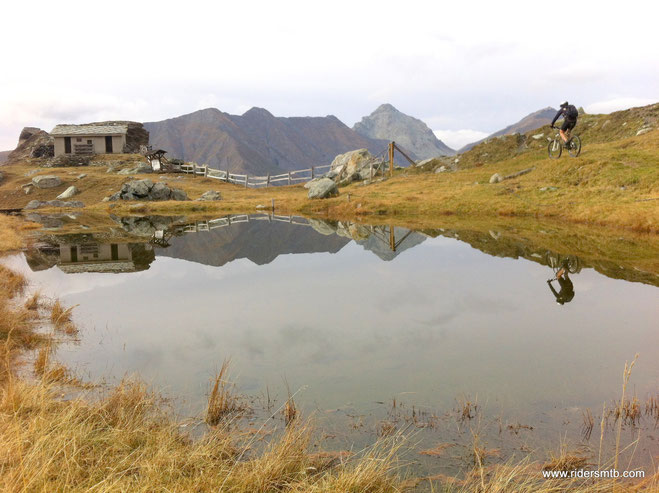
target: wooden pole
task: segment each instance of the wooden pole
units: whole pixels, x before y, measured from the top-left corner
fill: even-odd
[[[266,188],[270,186],[270,173],[268,173],[267,178],[266,184]]]
[[[288,175],[288,185],[291,185],[291,173],[289,170]]]
[[[393,225],[390,225],[390,247],[393,252],[397,251],[396,250],[395,240],[394,227]]]
[[[208,177],[208,167],[207,163],[204,167],[204,176],[205,178]]]
[[[405,152],[401,150],[399,146],[397,146],[394,142],[394,148],[400,152],[409,162],[410,164],[414,166],[416,164]]]
[[[393,176],[394,168],[394,148],[395,142],[392,141],[389,145],[389,166],[390,176]]]
[[[311,169],[311,179],[314,179],[315,175],[315,167],[312,166]]]
[[[271,200],[271,207],[274,214],[275,206],[275,200],[273,197]]]
[[[248,175],[245,175],[245,188],[249,187],[248,186]]]
[[[373,164],[371,160],[370,167],[370,179],[372,182],[373,176]]]

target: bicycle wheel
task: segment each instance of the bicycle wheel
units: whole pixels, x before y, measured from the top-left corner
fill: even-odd
[[[580,259],[576,256],[572,255],[568,255],[567,258],[567,268],[569,273],[575,274],[581,271],[581,263]]]
[[[572,157],[578,157],[580,153],[581,149],[581,142],[579,136],[575,135],[571,138],[570,144],[568,150],[569,155]]]
[[[562,151],[562,143],[559,139],[555,139],[549,142],[548,147],[548,151],[549,157],[553,159],[557,159],[560,158]]]

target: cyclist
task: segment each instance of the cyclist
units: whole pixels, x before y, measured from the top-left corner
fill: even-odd
[[[562,139],[566,147],[569,145],[569,131],[574,128],[577,122],[578,116],[578,111],[576,107],[568,103],[568,101],[564,101],[560,106],[560,108],[551,123],[551,128],[557,128],[553,125],[559,117],[563,116],[564,120],[559,132]]]

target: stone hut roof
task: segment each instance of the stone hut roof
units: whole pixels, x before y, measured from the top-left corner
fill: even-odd
[[[69,125],[61,124],[56,126],[50,133],[53,136],[94,136],[123,135],[127,133],[128,129],[127,125]]]

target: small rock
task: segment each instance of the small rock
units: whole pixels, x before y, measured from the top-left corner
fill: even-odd
[[[33,188],[32,186],[27,186],[29,187],[24,187],[24,191],[26,195],[31,193],[31,192]]]
[[[436,175],[438,173],[446,172],[447,170],[446,166],[442,165],[436,170],[435,171]]]
[[[72,197],[76,194],[80,192],[78,190],[75,186],[71,186],[68,188],[63,192],[59,195],[58,194],[57,199],[68,199]]]
[[[41,189],[54,188],[60,186],[62,182],[58,176],[52,175],[43,175],[41,176],[37,176],[32,178],[32,182],[36,187]]]
[[[500,174],[496,173],[493,175],[492,175],[489,181],[490,184],[502,182],[503,178]]]
[[[221,200],[221,195],[219,192],[215,191],[206,191],[196,200],[201,201],[214,201]]]
[[[536,140],[540,140],[543,136],[544,138],[544,133],[540,133],[532,136],[533,139]]]
[[[457,157],[454,161],[455,164],[458,164],[460,161],[459,157],[458,159]]]
[[[551,186],[546,186],[548,187],[544,187],[540,188],[540,191],[543,192],[550,191],[554,191],[558,189],[557,187]]]
[[[189,199],[187,195],[183,190],[179,189],[171,189],[171,194],[170,199],[172,200],[185,201],[189,200]]]
[[[257,211],[258,210],[262,210],[267,209],[267,207],[263,205],[260,204],[256,206]]]
[[[642,135],[651,131],[653,129],[650,127],[644,127],[646,128],[641,128],[636,134],[636,136],[638,136]]]
[[[84,173],[77,176],[78,181],[79,180],[84,178],[88,175]]]
[[[25,173],[25,176],[28,177],[32,176],[42,170],[38,169],[33,169],[35,170],[31,170]]]

